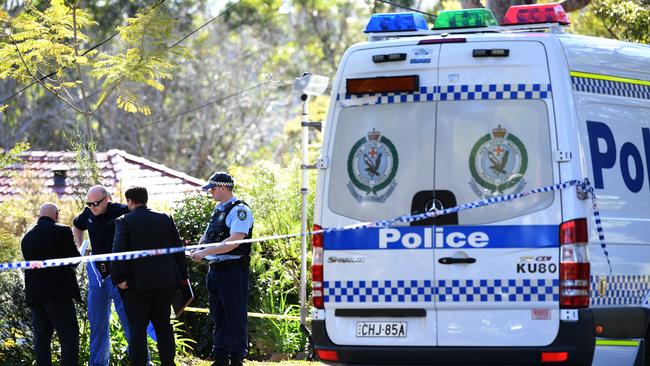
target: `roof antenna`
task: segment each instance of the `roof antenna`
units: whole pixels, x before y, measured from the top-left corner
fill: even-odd
[[[398,4],[390,1],[384,0],[373,0],[376,2],[386,3],[395,7],[406,9],[415,12],[427,15],[435,19],[437,16],[434,14],[419,10],[404,6],[405,5]]]

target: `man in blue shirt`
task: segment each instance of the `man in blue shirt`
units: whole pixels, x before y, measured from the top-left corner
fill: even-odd
[[[109,332],[111,309],[111,300],[114,305],[122,326],[127,342],[130,338],[127,318],[123,303],[117,288],[112,282],[110,276],[110,262],[87,262],[88,284],[88,315],[90,326],[90,366],[108,366],[110,357],[110,336]],[[89,188],[86,198],[86,208],[73,220],[73,233],[77,248],[81,247],[83,240],[83,232],[87,229],[93,254],[107,254],[112,252],[115,229],[115,219],[129,212],[127,205],[112,202],[106,187],[100,185],[96,185]]]
[[[110,342],[109,325],[111,310],[111,301],[113,301],[127,341],[129,339],[128,324],[124,307],[117,289],[112,283],[110,276],[110,262],[87,262],[88,284],[88,316],[90,324],[90,366],[107,366],[110,358]],[[76,244],[79,248],[83,240],[83,231],[88,230],[89,237],[92,248],[92,254],[107,254],[112,252],[114,233],[115,229],[114,220],[124,214],[129,212],[126,205],[111,202],[110,196],[104,186],[96,185],[88,190],[86,198],[86,208],[73,220],[73,232]]]
[[[229,243],[235,241],[251,238],[253,229],[253,215],[248,205],[233,195],[234,181],[230,175],[224,172],[216,172],[203,188],[208,190],[215,201],[219,202],[215,207],[209,223],[199,243],[220,243],[218,245],[193,252],[190,256],[194,261],[209,260],[210,268],[207,277],[207,288],[209,292],[209,301],[210,315],[214,324],[213,337],[213,354],[215,361],[212,366],[241,366],[247,353],[247,314],[249,270],[251,243]]]

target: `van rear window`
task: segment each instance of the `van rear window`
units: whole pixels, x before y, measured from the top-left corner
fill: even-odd
[[[433,186],[435,123],[435,102],[412,103],[362,106],[345,108],[340,111],[337,122],[329,175],[328,206],[335,213],[358,220],[372,220],[385,219],[409,213],[414,192],[422,190],[431,190]]]
[[[367,221],[387,219],[410,213],[420,213],[432,207],[446,208],[496,195],[517,192],[552,184],[553,180],[552,156],[547,106],[542,100],[472,100],[410,103],[348,107],[340,110],[337,118],[329,173],[328,206],[332,212],[357,220]],[[483,224],[501,221],[543,209],[552,204],[553,192],[530,196],[513,202],[461,212],[451,220],[439,220],[436,224]],[[422,222],[414,224],[433,224]]]
[[[516,193],[553,184],[553,163],[547,106],[543,100],[478,100],[474,101],[445,101],[438,104],[436,140],[435,190],[452,192],[458,203],[466,203],[497,195]],[[553,199],[553,192],[530,196],[505,203],[464,211],[458,214],[458,223],[466,225],[492,223],[524,215],[550,206]]]

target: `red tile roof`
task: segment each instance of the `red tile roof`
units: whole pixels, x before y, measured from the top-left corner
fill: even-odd
[[[143,186],[147,188],[150,202],[159,201],[172,203],[182,199],[187,191],[199,190],[204,181],[137,156],[129,154],[122,150],[113,149],[105,152],[96,152],[96,160],[100,170],[102,183],[114,195],[119,188],[122,192],[130,186]],[[31,176],[42,180],[49,191],[57,193],[62,199],[68,196],[72,198],[80,188],[75,157],[75,153],[59,151],[28,151],[21,154],[22,163],[15,164],[0,171],[0,201],[21,196],[20,188],[16,186],[13,176],[17,174]],[[65,177],[64,185],[62,178],[58,183],[55,177],[55,171],[64,172]],[[114,201],[124,201],[121,197],[114,197]]]

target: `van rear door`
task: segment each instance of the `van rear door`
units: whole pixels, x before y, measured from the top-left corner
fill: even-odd
[[[419,192],[430,192],[433,188],[435,116],[434,88],[437,77],[436,67],[440,45],[410,46],[355,49],[345,56],[338,75],[338,96],[327,131],[329,166],[325,173],[325,187],[319,200],[323,206],[320,223],[325,228],[367,221],[383,220],[410,213]],[[334,343],[340,345],[435,346],[437,337],[433,281],[434,261],[433,247],[423,242],[424,227],[399,226],[333,232],[324,235],[323,269],[324,300],[327,334]],[[372,93],[361,95],[350,95],[345,87],[349,80],[402,76],[417,75],[418,91],[406,93]],[[373,62],[373,56],[403,55],[405,59],[388,62]]]
[[[558,174],[557,164],[553,162],[555,133],[550,80],[545,49],[543,43],[531,41],[510,41],[506,42],[472,42],[442,45],[439,64],[440,99],[436,115],[434,192],[447,192],[437,200],[443,208],[509,193],[515,193],[553,184]],[[457,218],[457,226],[436,227],[435,274],[438,346],[536,346],[550,344],[556,337],[559,327],[559,274],[558,227],[561,215],[560,201],[552,191],[513,201],[461,212]],[[507,57],[476,57],[488,53],[483,50],[500,50],[491,54],[507,53]]]

